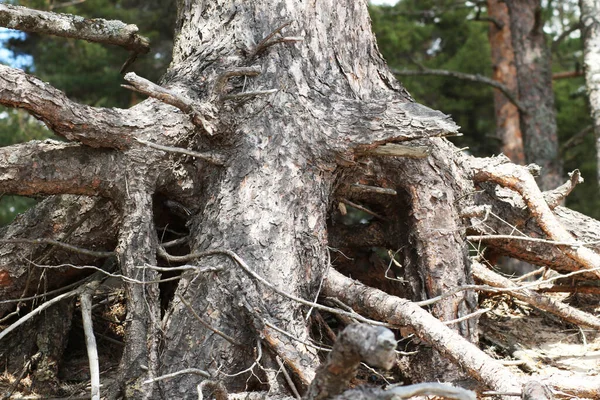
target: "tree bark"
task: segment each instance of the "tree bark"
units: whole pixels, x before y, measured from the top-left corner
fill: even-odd
[[[131,75],[126,78],[133,88],[155,97],[127,110],[92,108],[71,102],[61,92],[23,72],[2,66],[0,104],[26,108],[60,135],[81,144],[31,143],[0,151],[0,190],[28,194],[82,194],[70,208],[47,200],[30,213],[75,210],[86,205],[92,208],[94,233],[72,242],[88,248],[99,242],[98,250],[115,255],[127,297],[125,343],[117,384],[104,391],[112,398],[196,398],[203,387],[218,381],[223,392],[268,392],[272,396],[285,396],[290,381],[302,391],[312,382],[319,363],[317,351],[310,342],[309,317],[313,308],[361,321],[382,324],[353,313],[315,304],[329,267],[328,240],[336,238],[353,252],[370,251],[378,243],[397,252],[397,278],[388,286],[411,299],[397,299],[410,311],[418,308],[409,301],[428,299],[472,281],[465,236],[470,220],[462,215],[477,199],[472,181],[477,172],[478,184],[490,186],[486,179],[503,185],[502,169],[487,171],[484,160],[469,164],[443,136],[456,134],[459,128],[444,114],[415,103],[390,73],[377,49],[365,2],[324,0],[318,3],[254,1],[250,2],[179,0],[173,61],[159,88]],[[459,336],[446,327],[442,337],[429,337],[439,353],[421,352],[421,364],[407,367],[414,379],[452,380],[463,374],[441,355],[456,353],[443,347],[444,338]],[[41,218],[39,232],[18,221],[4,232],[7,238],[37,236],[70,242],[65,232],[77,228],[76,218]],[[423,318],[437,325],[472,312],[478,303],[474,292],[464,292],[437,302]],[[537,210],[550,238],[570,239],[570,233],[558,229],[549,208],[536,209],[543,196],[523,177],[532,214]],[[342,201],[378,219],[367,226],[338,229],[334,209]],[[27,287],[23,269],[4,263],[18,257],[11,254],[2,259],[0,278],[13,298]],[[380,161],[382,145],[401,142],[413,149],[428,147],[431,153],[417,151],[421,158]],[[500,371],[503,383],[494,376],[478,377],[491,386],[511,390],[518,384],[495,362],[491,371]],[[464,343],[477,342],[477,322],[474,318],[454,324]],[[488,359],[471,344],[472,353],[463,362],[477,374]],[[566,252],[573,266],[597,261],[589,249]],[[160,278],[181,273],[174,293],[169,293],[157,283]],[[279,383],[269,367],[280,368],[280,359],[293,378]],[[19,248],[12,242],[1,248],[23,255],[33,245],[55,242],[28,242]],[[167,232],[186,244],[172,251],[161,233]],[[49,263],[82,260],[66,255]],[[103,263],[93,258],[84,262],[104,268]],[[422,331],[427,331],[421,322],[406,317]]]
[[[521,128],[524,136],[525,156],[527,163],[534,163],[542,167],[540,186],[545,190],[552,189],[560,184],[562,177],[562,167],[558,154],[558,143],[556,117],[552,87],[551,57],[543,30],[542,8],[540,0],[506,0],[509,12],[512,43],[515,56],[515,62],[520,103],[525,106],[526,112],[520,114]]]
[[[515,65],[515,56],[512,44],[510,21],[507,5],[503,1],[495,0],[487,0],[487,9],[489,17],[499,22],[501,26],[496,23],[490,23],[488,36],[491,48],[493,71],[493,79],[505,85],[513,93],[518,93],[517,75]],[[494,101],[496,121],[496,132],[502,143],[502,152],[516,164],[525,164],[525,155],[518,108],[496,89],[494,95]]]
[[[593,0],[580,0],[581,19],[584,49],[584,61],[586,84],[592,116],[594,123],[594,129],[596,140],[597,162],[598,167],[597,170],[600,171],[600,92],[599,88],[600,78],[600,72],[598,60],[600,53],[600,24],[597,18],[600,8],[600,2]],[[600,174],[597,175],[598,182],[600,182]]]

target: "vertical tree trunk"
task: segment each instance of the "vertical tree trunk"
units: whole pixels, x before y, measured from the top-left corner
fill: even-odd
[[[493,79],[503,84],[513,93],[518,93],[517,75],[515,64],[508,9],[504,1],[496,0],[487,0],[488,16],[496,21],[489,24],[489,39],[491,50],[493,70]],[[515,163],[523,165],[525,161],[525,156],[518,108],[503,95],[497,88],[494,92],[494,101],[496,121],[496,133],[502,144],[502,152]]]
[[[521,114],[521,126],[524,137],[525,153],[527,162],[536,164],[542,167],[540,186],[544,189],[552,189],[561,184],[562,164],[558,156],[558,144],[554,97],[552,89],[551,57],[543,30],[542,9],[540,0],[505,0],[509,11],[512,42],[514,51],[520,102],[526,107],[526,112]]]
[[[597,18],[600,14],[600,1],[594,0],[580,0],[581,20],[583,28],[584,54],[584,60],[586,84],[593,121],[596,141],[598,181],[600,184],[600,23]]]

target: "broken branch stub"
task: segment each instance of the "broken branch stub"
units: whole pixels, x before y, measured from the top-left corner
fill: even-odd
[[[361,360],[372,366],[389,369],[394,365],[396,341],[393,333],[388,328],[371,326],[364,324],[354,324],[345,328],[340,334],[326,361],[317,369],[316,376],[312,382],[305,397],[306,399],[315,400],[328,399],[340,393],[347,388],[351,380],[355,375]]]

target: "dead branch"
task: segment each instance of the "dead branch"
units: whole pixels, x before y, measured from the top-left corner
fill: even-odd
[[[451,399],[462,400],[476,400],[476,396],[474,392],[464,389],[446,384],[438,383],[422,383],[406,386],[397,386],[391,389],[386,390],[375,388],[360,388],[349,390],[338,396],[334,397],[334,400],[388,400],[407,399],[418,396],[433,396]]]
[[[553,190],[543,192],[544,199],[550,208],[553,209],[560,205],[564,200],[572,191],[576,186],[576,185],[584,182],[584,180],[581,176],[580,171],[576,169],[568,174],[570,179],[562,185],[557,188]]]
[[[211,378],[211,375],[206,371],[195,368],[186,369],[163,375],[150,379],[143,381],[143,384],[151,384],[155,382],[163,380],[172,378],[180,375],[187,374],[193,374],[201,376],[205,378]]]
[[[481,83],[491,86],[501,91],[507,98],[511,102],[518,108],[520,112],[526,112],[526,108],[522,105],[510,89],[500,82],[494,80],[477,74],[478,75],[469,74],[456,71],[440,70],[423,68],[418,70],[403,70],[391,69],[392,73],[399,76],[421,76],[426,75],[439,76],[443,76],[472,82]]]
[[[116,160],[120,155],[105,149],[90,149],[75,143],[68,143],[49,140],[43,141],[33,141],[0,148],[0,192],[29,196],[34,195],[57,194],[79,194],[91,196],[103,195],[110,196],[115,194],[122,172],[118,169]],[[91,162],[98,168],[87,168]]]
[[[57,303],[61,301],[81,294],[85,290],[89,284],[85,284],[80,286],[75,289],[63,294],[56,297],[44,303],[35,309],[23,316],[6,328],[0,333],[0,340],[1,340],[17,328],[46,309]],[[101,279],[101,274],[96,273],[88,278],[88,282],[93,282],[97,280]]]
[[[241,268],[252,277],[278,294],[289,299],[304,305],[335,314],[343,315],[354,319],[360,322],[378,326],[388,326],[387,324],[366,318],[356,313],[348,312],[305,300],[296,296],[290,294],[276,287],[255,272],[247,265],[245,261],[234,252],[229,250],[211,250],[203,252],[193,253],[183,256],[176,256],[170,255],[160,246],[157,248],[158,255],[168,261],[177,262],[183,262],[215,255],[224,255],[230,258]]]
[[[217,96],[222,96],[225,91],[227,83],[232,77],[249,76],[253,77],[260,75],[262,70],[260,66],[251,66],[249,67],[241,67],[225,71],[218,76],[214,85],[213,90],[213,94]]]
[[[397,195],[397,194],[396,190],[390,188],[386,188],[366,185],[365,185],[357,183],[350,185],[350,189],[353,191],[360,192],[367,192],[388,195],[393,195],[393,196]]]
[[[499,275],[488,269],[479,262],[474,261],[472,264],[472,270],[475,278],[490,286],[516,289],[509,292],[511,296],[513,296],[541,310],[547,311],[575,324],[600,329],[600,319],[590,314],[543,295],[538,294],[531,290],[527,289],[519,289],[519,286],[510,280]]]
[[[600,287],[596,286],[589,286],[577,285],[573,286],[567,285],[551,285],[553,286],[539,288],[538,291],[544,293],[578,293],[585,294],[600,295]]]
[[[72,15],[34,10],[19,6],[0,4],[0,26],[32,33],[36,33],[84,40],[92,42],[115,45],[136,53],[146,54],[149,50],[149,40],[137,34],[138,30],[137,26],[114,20],[106,20],[98,18],[90,19]]]
[[[91,292],[94,288],[90,287],[83,291],[80,296],[80,304],[87,352],[89,363],[91,382],[91,400],[100,400],[100,372],[98,358],[98,352],[92,324],[92,301]]]
[[[63,92],[31,75],[17,69],[0,65],[0,105],[25,109],[38,119],[44,122],[51,130],[67,139],[77,141],[92,147],[106,147],[122,149],[129,147],[133,138],[133,133],[144,127],[131,122],[138,120],[127,110],[91,107],[74,102],[68,99]],[[151,117],[145,124],[153,124]]]
[[[105,251],[95,251],[75,246],[55,240],[51,239],[35,239],[19,238],[17,239],[0,239],[0,243],[10,243],[43,244],[47,244],[59,247],[72,252],[98,258],[105,258],[109,257],[114,256],[115,252]]]
[[[513,190],[521,195],[529,210],[539,226],[549,239],[557,242],[570,243],[575,243],[576,239],[563,227],[546,202],[533,177],[528,170],[524,167],[508,163],[499,163],[495,160],[491,162],[487,160],[481,160],[480,167],[475,169],[474,182],[492,182]],[[592,250],[584,246],[583,242],[579,247],[565,246],[562,250],[568,257],[577,262],[585,269],[591,270],[600,266],[600,256]],[[594,271],[595,276],[600,277],[600,272]]]
[[[214,123],[212,122],[215,118],[216,111],[213,105],[207,103],[197,104],[191,99],[184,95],[162,87],[146,79],[139,76],[132,72],[125,74],[124,79],[132,86],[122,85],[123,87],[134,90],[146,95],[157,99],[167,104],[174,106],[190,116],[192,122],[197,126],[205,130],[211,136],[215,131]]]
[[[173,153],[177,153],[191,156],[192,157],[198,158],[211,163],[215,165],[223,166],[225,164],[225,160],[223,156],[217,153],[205,152],[202,153],[182,148],[168,146],[164,146],[159,144],[136,138],[136,141],[143,144],[155,149]]]
[[[389,369],[394,365],[396,341],[393,333],[388,329],[381,327],[374,327],[362,324],[354,324],[347,327],[339,334],[332,350],[328,355],[327,360],[316,370],[316,375],[309,388],[305,398],[311,400],[322,400],[330,398],[340,393],[349,386],[350,380],[355,377],[358,368],[362,360],[373,366]]]
[[[291,42],[303,41],[305,39],[301,37],[281,37],[273,39],[274,36],[280,33],[282,29],[290,25],[294,21],[287,21],[282,24],[276,28],[258,43],[258,44],[252,51],[249,56],[250,60],[255,57],[267,49],[267,48],[280,43]]]
[[[371,288],[344,276],[333,269],[329,269],[323,290],[324,295],[338,298],[352,307],[373,317],[387,321],[392,324],[411,327],[419,338],[428,343],[441,353],[458,364],[472,376],[492,389],[503,392],[521,392],[520,378],[512,373],[497,361],[493,359],[427,312],[408,300],[389,295],[377,289]]]
[[[538,288],[540,285],[562,279],[584,274],[588,272],[588,270],[581,270],[577,271],[574,271],[568,274],[555,276],[544,280],[534,282],[519,286],[518,289],[515,289],[503,287],[495,287],[487,285],[465,285],[459,286],[447,291],[441,295],[417,302],[413,303],[421,307],[427,306],[449,297],[453,296],[457,293],[464,291],[473,290],[495,293],[507,293],[511,294],[516,290],[521,290],[531,288]],[[600,271],[600,267],[591,271]]]

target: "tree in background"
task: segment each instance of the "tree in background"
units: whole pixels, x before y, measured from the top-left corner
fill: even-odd
[[[502,146],[507,154],[512,154],[511,143],[501,141],[505,124],[510,124],[512,133],[521,125],[514,110],[510,113],[514,118],[508,121],[500,113],[509,106],[493,101],[490,85],[496,84],[488,78],[510,66],[511,60],[504,66],[493,67],[492,56],[498,47],[492,51],[487,33],[488,29],[498,34],[497,15],[487,14],[486,2],[427,1],[423,2],[400,1],[395,7],[371,6],[374,27],[381,50],[389,64],[398,74],[416,99],[451,114],[460,126],[465,136],[452,140],[460,146],[467,146],[474,154],[485,155],[498,153]],[[551,151],[543,158],[563,162],[566,172],[578,167],[589,180],[567,199],[569,205],[592,216],[600,216],[600,209],[592,199],[598,198],[597,172],[592,135],[587,134],[591,125],[581,72],[582,43],[577,34],[579,13],[576,1],[549,2],[546,8],[537,10],[538,24],[534,27],[539,31],[544,25],[547,33],[544,40],[552,42],[554,101],[556,109],[556,128],[544,130],[543,134],[557,130],[560,146],[558,154],[555,140]],[[494,98],[507,99],[506,92],[523,107],[518,101],[518,91],[514,83],[502,81],[505,93],[494,92]],[[529,159],[545,153],[532,140]],[[533,116],[549,107],[540,107],[533,99],[528,106],[534,111],[527,114]],[[553,100],[549,91],[541,96],[542,101]],[[547,90],[551,86],[547,79],[539,88]],[[524,73],[524,83],[535,82]],[[544,68],[549,71],[549,59],[545,58]],[[542,140],[544,146],[554,142]],[[424,78],[414,78],[414,76],[430,75]],[[504,32],[509,27],[501,24]],[[442,72],[445,77],[433,75]],[[514,160],[519,161],[519,157],[513,154]],[[500,42],[491,42],[499,47]]]

